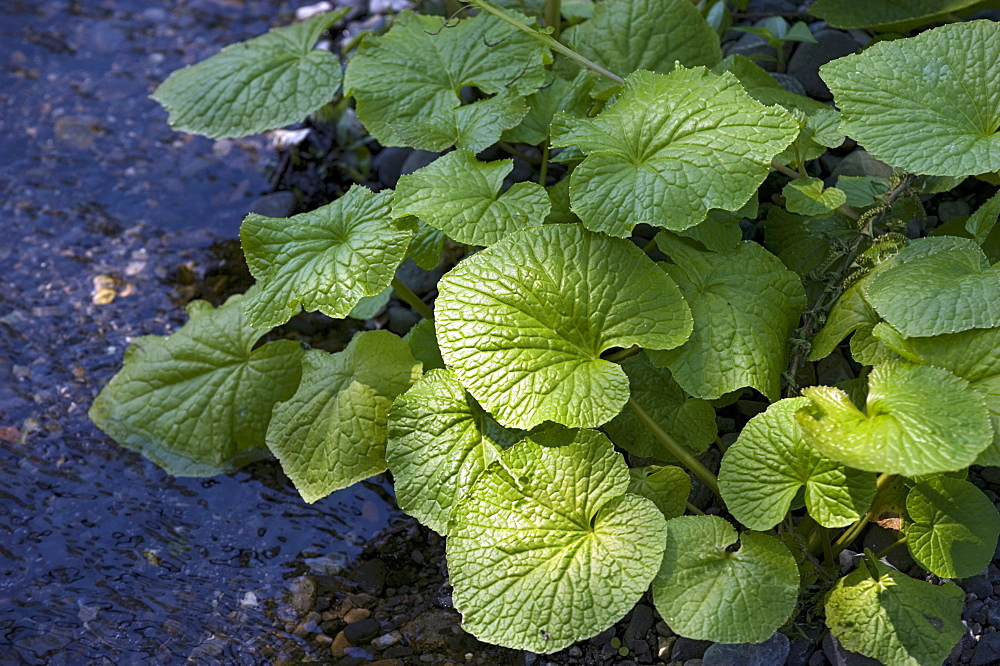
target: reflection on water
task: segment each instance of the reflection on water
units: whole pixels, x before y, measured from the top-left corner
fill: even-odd
[[[203,58],[232,40],[243,39],[290,20],[292,4],[254,0],[188,0],[161,5],[133,0],[41,1],[0,3],[0,209],[6,234],[0,239],[0,567],[0,662],[33,664],[176,663],[192,657],[205,663],[264,663],[307,657],[304,641],[284,631],[284,621],[300,613],[287,599],[290,578],[305,571],[328,575],[398,515],[382,482],[356,486],[310,506],[303,503],[274,463],[261,463],[234,475],[208,479],[173,479],[140,457],[113,444],[86,420],[86,408],[118,366],[127,343],[141,334],[164,334],[182,322],[165,277],[207,265],[211,232],[232,237],[250,201],[267,187],[261,162],[270,158],[261,141],[216,142],[173,134],[165,124],[165,113],[146,98],[152,86],[175,67]],[[130,288],[106,305],[94,298],[95,279],[108,275]]]

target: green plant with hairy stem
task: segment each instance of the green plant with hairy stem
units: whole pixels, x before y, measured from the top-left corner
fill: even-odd
[[[756,643],[797,622],[799,605],[820,616],[844,646],[890,664],[939,664],[961,636],[961,592],[954,583],[911,579],[880,560],[904,545],[920,566],[944,580],[976,574],[990,562],[1000,533],[1000,515],[983,493],[965,479],[970,464],[1000,464],[1000,270],[995,264],[1000,197],[992,196],[965,222],[910,241],[902,233],[918,199],[1000,171],[1000,25],[987,21],[953,23],[831,62],[820,70],[838,108],[790,93],[745,57],[722,58],[716,32],[688,0],[603,0],[588,17],[574,2],[472,2],[451,19],[402,12],[383,35],[366,35],[347,59],[342,91],[368,132],[384,146],[411,146],[443,154],[378,194],[358,185],[329,205],[285,219],[249,215],[239,234],[256,287],[216,309],[195,303],[189,323],[168,338],[140,338],[90,411],[95,422],[124,446],[140,451],[173,474],[213,474],[273,454],[308,502],[387,469],[394,474],[400,507],[446,538],[449,572],[465,629],[486,641],[548,654],[616,623],[649,590],[662,617],[678,635],[724,643]],[[154,93],[180,130],[230,137],[278,127],[317,111],[338,92],[342,72],[335,55],[313,44],[342,14],[334,12],[266,34],[174,74]],[[342,352],[302,351],[287,341],[255,342],[304,309],[344,318],[384,303],[389,289],[425,319],[404,338],[383,330],[359,333]],[[816,176],[815,160],[847,136],[894,170],[891,176],[840,176],[832,185]],[[897,541],[837,581],[827,566],[887,511],[898,523]],[[466,255],[442,277],[433,304],[419,298],[395,274],[406,257],[434,267],[446,237]],[[762,395],[771,405],[721,439],[716,414],[743,395]],[[476,154],[494,144],[515,155],[538,155],[536,179],[511,184],[512,160],[484,161]],[[710,490],[724,514],[708,515],[690,497],[693,482]],[[743,218],[763,229],[764,244],[743,240]],[[914,3],[913,15],[886,14],[888,23],[922,20],[925,3]],[[713,446],[723,455],[717,472],[703,454]],[[829,367],[843,368],[835,385],[821,385]]]

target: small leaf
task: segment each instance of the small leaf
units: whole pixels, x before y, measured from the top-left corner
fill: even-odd
[[[954,582],[937,585],[915,580],[879,561],[866,558],[865,562],[875,570],[872,574],[864,565],[838,581],[829,594],[825,603],[827,625],[844,648],[895,666],[928,666],[942,663],[966,630],[961,621],[964,593]]]
[[[456,149],[415,172],[401,177],[396,190],[393,206],[393,217],[413,215],[459,242],[485,246],[490,245],[516,230],[542,224],[552,206],[542,185],[531,182],[517,183],[506,192],[500,193],[503,181],[513,168],[513,160],[499,160],[492,162],[479,162],[473,154]]]
[[[644,355],[626,358],[620,365],[629,377],[631,397],[655,420],[683,446],[694,454],[701,454],[714,439],[717,432],[715,413],[711,403],[686,395],[667,370],[653,366]],[[674,462],[674,458],[642,424],[630,410],[625,410],[604,426],[604,430],[615,444],[635,455]]]
[[[659,567],[663,554],[665,519],[651,501],[627,493],[628,469],[606,438],[594,431],[580,431],[568,445],[549,448],[526,438],[501,454],[502,464],[495,464],[480,476],[454,510],[447,543],[447,556],[455,606],[463,615],[463,628],[485,642],[541,653],[552,653],[603,630],[619,620],[642,596]]]
[[[980,453],[992,442],[992,428],[980,397],[966,381],[943,369],[916,365],[903,361],[892,361],[875,367],[869,376],[869,391],[865,413],[856,408],[843,390],[817,385],[802,390],[812,403],[798,412],[796,419],[807,442],[821,453],[844,464],[858,469],[910,476],[958,470],[972,464]]]
[[[786,200],[786,208],[789,212],[809,216],[822,215],[829,212],[846,203],[847,198],[844,192],[836,188],[824,188],[822,179],[817,178],[802,178],[792,180],[783,188],[782,193]]]
[[[906,543],[914,559],[923,567],[936,575],[946,578],[966,578],[979,574],[989,565],[1000,537],[1000,515],[987,496],[968,481],[940,476],[917,484],[909,492],[906,502],[906,510],[912,522],[907,522],[905,529]]]
[[[868,0],[862,4],[855,0],[818,0],[808,7],[809,13],[825,20],[832,26],[843,29],[868,28],[898,24],[907,24],[913,27],[931,23],[952,13],[979,3],[982,0],[909,0],[902,2],[895,0]]]
[[[750,386],[776,400],[780,392],[780,375],[787,366],[788,341],[805,306],[805,294],[799,277],[784,267],[779,259],[757,244],[744,242],[732,251],[715,253],[698,251],[661,234],[657,239],[660,249],[674,261],[674,265],[664,264],[664,268],[678,284],[692,310],[695,323],[690,339],[683,345],[673,350],[649,352],[650,360],[656,365],[669,368],[675,381],[691,396],[712,400],[736,389]]]
[[[865,298],[884,319],[906,337],[931,336],[977,328],[991,328],[1000,325],[1000,266],[987,267],[986,257],[973,241],[954,237],[915,239],[882,266],[863,286]]]
[[[655,607],[674,632],[688,638],[724,643],[763,642],[785,623],[794,610],[799,588],[799,574],[792,553],[776,537],[754,532],[739,533],[724,519],[714,516],[682,516],[667,522],[667,543],[661,567],[652,585]]]
[[[519,231],[466,259],[440,280],[436,311],[437,338],[445,362],[471,394],[504,426],[529,429],[547,419],[571,427],[596,427],[610,420],[622,409],[629,395],[628,378],[617,364],[599,358],[608,349],[636,344],[649,349],[668,348],[684,343],[691,331],[691,313],[675,283],[632,243],[589,232],[575,225],[547,225]]]
[[[389,286],[397,267],[404,260],[411,233],[410,228],[402,222],[394,222],[390,216],[391,191],[376,194],[362,186],[353,186],[343,197],[316,210],[287,218],[270,218],[255,214],[248,215],[241,226],[240,236],[249,268],[261,288],[244,302],[248,318],[255,327],[266,328],[283,324],[301,310],[318,310],[334,318],[345,318],[363,297],[376,295]]]
[[[348,315],[351,319],[366,320],[374,317],[379,314],[389,301],[392,294],[392,288],[388,287],[381,292],[373,296],[368,296],[361,299],[354,307]]]
[[[139,452],[174,476],[208,476],[231,471],[249,462],[268,456],[264,438],[273,404],[294,394],[301,374],[299,345],[291,341],[274,341],[255,348],[256,343],[266,332],[249,326],[242,312],[243,295],[230,297],[224,305],[214,310],[206,301],[193,301],[188,307],[189,322],[168,337],[146,336],[138,338],[128,349],[122,369],[105,386],[88,413],[96,425],[123,446]]]
[[[629,492],[651,500],[668,520],[683,515],[686,509],[686,503],[692,489],[691,479],[686,471],[678,467],[664,466],[650,466],[630,469]]]
[[[979,207],[966,221],[965,228],[972,236],[975,241],[978,245],[983,246],[987,238],[997,222],[1000,215],[1000,190]]]
[[[877,199],[886,195],[890,186],[890,181],[884,178],[869,176],[838,176],[836,183],[837,187],[845,193],[847,205],[858,208],[862,208],[872,205]]]
[[[626,238],[637,223],[645,223],[678,231],[702,222],[711,208],[735,211],[748,202],[769,172],[771,159],[795,139],[799,124],[782,108],[764,106],[749,97],[735,77],[727,72],[718,77],[704,68],[687,69],[679,67],[666,76],[641,70],[628,77],[619,98],[595,118],[581,119],[558,114],[552,124],[553,146],[579,146],[588,157],[571,173],[571,204],[587,228]]]
[[[311,503],[333,492],[386,470],[386,424],[390,406],[395,398],[409,388],[420,376],[421,366],[413,358],[405,341],[387,331],[369,331],[355,336],[345,350],[332,355],[319,349],[306,352],[303,362],[303,377],[298,389],[291,398],[276,405],[267,434],[267,444],[305,501]]]
[[[440,534],[447,535],[452,509],[484,470],[500,457],[499,453],[524,435],[502,428],[465,391],[451,372],[446,370],[432,370],[393,403],[389,416],[387,462],[393,473],[396,496],[400,508]]]
[[[723,457],[719,478],[719,482],[726,505],[736,519],[749,528],[762,531],[771,529],[783,520],[793,500],[801,488],[805,489],[804,501],[810,515],[824,527],[844,527],[860,519],[870,506],[875,494],[875,475],[846,467],[820,454],[805,442],[795,421],[795,411],[810,404],[808,398],[793,398],[779,401],[769,406],[767,411],[752,418]]]
[[[834,304],[823,327],[811,341],[812,349],[808,360],[817,361],[829,356],[846,337],[854,333],[855,338],[859,337],[868,338],[876,324],[880,321],[878,315],[865,298],[862,292],[862,283],[858,282],[844,291]],[[852,339],[852,350],[854,350],[854,339]]]
[[[980,20],[943,26],[907,39],[877,42],[860,54],[840,58],[821,67],[820,75],[833,92],[835,100],[843,115],[843,129],[871,154],[892,166],[919,174],[946,176],[963,176],[1000,170],[1000,103],[993,93],[995,66],[1000,60],[1000,24],[993,21]]]
[[[440,152],[452,144],[475,153],[498,141],[502,131],[516,126],[527,111],[522,98],[546,82],[543,60],[546,48],[531,37],[488,14],[463,19],[445,28],[442,17],[418,15],[407,11],[396,16],[391,30],[379,37],[367,38],[349,62],[344,82],[345,94],[355,97],[358,119],[383,146],[407,146]],[[491,97],[462,106],[461,87],[472,87]],[[515,14],[520,21],[533,22],[524,16]]]
[[[324,31],[348,13],[346,9],[320,14],[297,25],[274,29],[264,35],[226,47],[218,54],[204,61],[173,72],[151,95],[169,112],[169,124],[176,130],[215,138],[247,136],[301,121],[309,114],[331,101],[341,82],[341,64],[330,50],[312,48]]]

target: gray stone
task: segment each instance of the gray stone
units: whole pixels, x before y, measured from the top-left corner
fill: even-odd
[[[298,204],[297,197],[293,192],[287,191],[280,191],[264,195],[256,199],[248,208],[248,213],[256,213],[267,217],[278,218],[288,217],[293,214]]]
[[[960,200],[954,201],[946,201],[941,203],[938,207],[937,214],[940,220],[947,221],[957,217],[968,216],[971,211],[969,204],[966,201]],[[997,474],[998,480],[1000,480],[1000,474]],[[985,480],[985,474],[981,474]]]
[[[787,72],[799,80],[809,95],[822,100],[832,100],[832,95],[829,89],[819,76],[818,71],[821,66],[835,59],[857,52],[860,46],[850,35],[841,31],[827,28],[815,32],[816,43],[805,42],[798,44],[788,63]]]
[[[439,157],[439,153],[423,150],[413,149],[402,164],[401,171],[401,175],[407,175],[412,173],[423,167],[428,165]]]
[[[766,71],[775,71],[777,59],[777,50],[767,44],[766,39],[758,35],[743,32],[740,37],[734,41],[727,42],[724,46],[724,55],[741,55],[749,58]]]
[[[354,645],[360,645],[366,643],[379,634],[381,630],[380,623],[372,618],[367,618],[351,624],[346,625],[343,631],[346,638]]]
[[[803,86],[800,81],[791,75],[774,72],[770,74],[781,86],[789,92],[805,96],[807,94]]]
[[[382,148],[372,159],[372,168],[381,184],[386,187],[395,188],[402,171],[403,165],[414,149],[397,147]]]
[[[993,585],[990,583],[987,575],[983,573],[960,582],[961,587],[969,594],[973,594],[979,599],[986,599],[992,596],[993,592]]]
[[[784,13],[794,13],[800,11],[802,3],[795,0],[750,0],[747,6],[747,13],[773,14]]]
[[[790,644],[786,635],[780,633],[776,633],[764,643],[754,644],[713,644],[705,652],[703,658],[706,662],[715,666],[772,666],[776,664],[784,664],[789,654]]]
[[[816,646],[813,641],[802,639],[797,639],[790,644],[788,657],[786,657],[785,666],[806,666],[809,662],[810,658],[816,650]]]
[[[637,640],[643,640],[647,632],[652,628],[654,618],[652,609],[648,606],[644,604],[639,604],[633,609],[629,623],[624,633],[624,640],[627,647],[631,647]]]
[[[308,576],[302,576],[289,580],[287,585],[288,591],[288,603],[298,614],[303,614],[311,610],[315,604],[316,600],[316,584],[312,577]]]
[[[857,148],[843,158],[832,171],[832,176],[871,176],[889,178],[892,174],[892,167],[870,155],[862,148]]]
[[[980,473],[981,478],[988,483],[993,485],[1000,486],[1000,467],[984,467]],[[941,217],[941,213],[939,211],[939,217]],[[966,205],[966,209],[968,212],[968,208]]]
[[[422,296],[435,289],[440,278],[441,274],[435,270],[429,271],[419,267],[412,259],[408,259],[399,266],[396,272],[396,277],[416,294]]]
[[[405,335],[421,318],[419,314],[408,308],[397,305],[391,305],[387,310],[387,328],[398,335]]]
[[[672,648],[671,655],[671,660],[676,661],[687,661],[693,659],[700,659],[708,648],[713,644],[709,641],[701,641],[683,637],[678,637]]]
[[[849,651],[842,647],[832,633],[827,633],[822,642],[823,652],[828,660],[834,666],[881,666],[879,661],[857,653]]]
[[[826,666],[828,662],[825,656],[822,651],[818,651],[813,653],[808,662],[808,666]]]
[[[1000,634],[996,633],[982,635],[976,647],[970,662],[971,666],[985,666],[1000,663]]]

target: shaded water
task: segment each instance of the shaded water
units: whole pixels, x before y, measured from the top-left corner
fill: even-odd
[[[290,578],[303,572],[332,573],[398,515],[386,486],[368,482],[311,505],[304,504],[274,463],[261,463],[236,474],[209,479],[175,479],[104,437],[85,417],[91,400],[119,366],[126,344],[141,334],[165,334],[184,321],[170,277],[200,273],[215,260],[207,249],[217,235],[233,237],[251,200],[267,188],[262,163],[271,157],[262,139],[220,143],[176,134],[165,125],[165,114],[146,95],[172,69],[208,56],[222,46],[291,21],[291,2],[186,0],[163,5],[127,0],[0,2],[0,216],[5,227],[0,246],[0,663],[176,663],[191,657],[206,663],[262,663],[309,657],[306,644],[283,629],[298,612],[286,603]],[[110,282],[119,295],[111,304],[95,302],[95,280]]]

